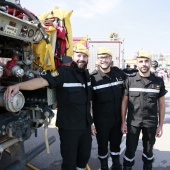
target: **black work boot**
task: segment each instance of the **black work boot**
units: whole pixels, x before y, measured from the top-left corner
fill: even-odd
[[[144,164],[143,166],[143,170],[152,170],[152,163],[148,164]]]
[[[104,159],[99,158],[99,159],[101,163],[101,170],[109,170],[108,165],[108,158],[104,158]]]
[[[125,166],[124,165],[123,170],[132,170],[132,167]]]
[[[122,170],[122,164],[121,166],[119,156],[112,156],[112,164],[113,162],[112,167],[111,169],[114,170]]]

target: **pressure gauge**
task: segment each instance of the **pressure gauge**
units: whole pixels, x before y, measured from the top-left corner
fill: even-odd
[[[35,34],[33,41],[36,43],[37,43],[43,39],[43,36],[40,30],[38,29]]]
[[[28,33],[28,37],[30,38],[33,37],[34,33],[34,30],[32,29],[30,29]]]

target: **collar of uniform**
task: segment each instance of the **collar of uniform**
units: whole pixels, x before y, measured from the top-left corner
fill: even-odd
[[[139,81],[141,80],[141,77],[138,71],[136,74],[136,80]]]
[[[107,75],[100,70],[100,67],[98,70],[98,74],[99,73],[101,77],[109,77]],[[111,70],[110,71],[111,73]]]
[[[150,80],[153,81],[157,81],[157,77],[154,75],[156,74],[150,73]]]
[[[151,83],[151,82],[156,80],[155,76],[153,74],[149,74],[151,75],[148,77],[148,83],[147,84]],[[136,74],[136,79],[137,81],[141,81],[141,77],[138,71]]]
[[[83,84],[84,82],[82,78],[78,72],[79,71],[76,71],[75,67],[72,65],[68,67],[72,68],[71,69],[76,78]],[[90,77],[89,73],[87,69],[85,69],[84,73],[87,81],[90,81]]]
[[[87,69],[85,69],[85,75],[88,81],[90,81],[90,77],[89,70]]]

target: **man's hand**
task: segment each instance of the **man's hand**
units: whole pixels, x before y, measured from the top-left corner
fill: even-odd
[[[163,131],[162,126],[158,126],[156,132],[156,137],[161,137],[163,133]]]
[[[4,94],[4,100],[8,100],[16,94],[19,90],[19,84],[17,84],[15,85],[9,86],[6,90]]]
[[[126,122],[124,122],[123,124],[122,122],[121,129],[122,133],[124,134],[128,133],[127,128]]]
[[[96,136],[96,132],[97,134],[95,126],[93,123],[91,126],[91,132],[93,136]]]

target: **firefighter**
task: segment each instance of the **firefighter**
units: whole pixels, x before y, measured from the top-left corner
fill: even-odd
[[[158,66],[158,62],[155,60],[153,60],[151,64],[151,68],[150,71],[157,76],[158,76],[158,71],[157,70]]]
[[[138,65],[134,64],[134,68],[132,70],[133,74],[135,72],[138,72],[137,66]]]
[[[160,138],[163,132],[162,130],[165,113],[165,96],[166,92],[163,79],[156,77],[153,73],[152,75],[150,71],[151,63],[151,56],[148,52],[144,51],[139,51],[137,58],[137,64],[139,72],[133,74],[128,77],[125,82],[125,91],[124,96],[122,102],[122,128],[121,126],[122,133],[127,133],[126,140],[126,148],[123,165],[124,165],[124,170],[131,170],[134,164],[135,160],[135,153],[138,143],[140,133],[142,130],[143,152],[142,159],[144,164],[143,166],[143,170],[152,170],[152,164],[154,160],[153,151],[153,147],[156,140],[155,136]],[[128,107],[127,124],[126,123],[126,113]],[[157,112],[157,102],[159,107],[159,114]],[[159,122],[158,119],[158,115],[159,115]]]
[[[122,168],[119,158],[120,152],[120,145],[122,137],[121,126],[121,104],[123,92],[123,83],[127,75],[117,67],[112,66],[112,54],[108,49],[104,47],[100,47],[98,50],[97,57],[98,69],[93,71],[91,75],[92,90],[92,102],[93,118],[96,129],[97,134],[96,135],[98,146],[98,157],[101,163],[101,170],[108,170],[108,156],[111,155],[113,163],[112,170],[121,170]],[[108,144],[110,141],[110,154],[108,151]]]
[[[131,69],[129,64],[126,65],[126,68],[123,69],[124,73],[128,75],[132,74],[133,73],[132,69]]]
[[[81,44],[74,46],[72,59],[73,59],[71,66],[63,66],[52,72],[48,71],[43,72],[40,78],[37,78],[8,87],[3,97],[7,100],[12,96],[19,90],[32,90],[44,87],[56,88],[58,93],[57,95],[58,103],[58,109],[57,116],[56,125],[59,129],[60,143],[60,147],[61,155],[63,159],[62,166],[62,170],[85,170],[86,165],[90,157],[92,140],[91,134],[91,130],[92,118],[90,112],[91,89],[90,76],[86,68],[88,61],[89,52],[85,46]]]

